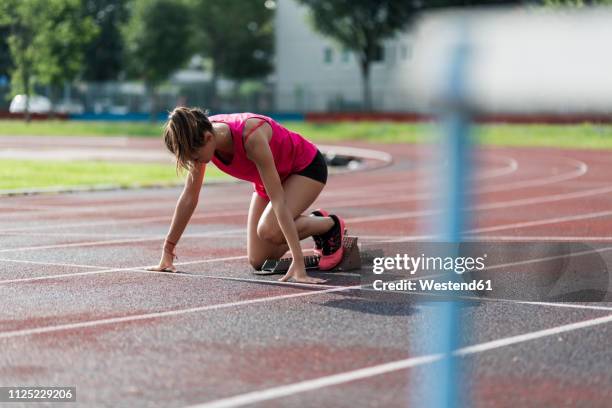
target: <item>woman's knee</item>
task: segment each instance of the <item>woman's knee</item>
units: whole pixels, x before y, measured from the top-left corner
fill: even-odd
[[[251,255],[248,256],[248,261],[251,267],[256,270],[261,270],[262,267],[265,261],[266,260],[262,258],[257,256]]]
[[[279,226],[272,222],[264,220],[261,220],[257,227],[257,234],[259,238],[267,242],[280,245],[285,242],[285,240]]]

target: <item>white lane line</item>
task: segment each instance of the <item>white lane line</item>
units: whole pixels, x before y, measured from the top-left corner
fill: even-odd
[[[433,354],[401,360],[378,365],[337,374],[266,389],[238,395],[232,397],[216,400],[201,404],[188,406],[190,408],[224,408],[237,407],[271,400],[294,395],[305,392],[350,382],[410,368],[434,362],[441,359],[444,356],[440,354]]]
[[[612,191],[612,186],[608,185],[600,188],[589,189],[581,191],[569,193],[564,193],[548,195],[539,197],[535,197],[513,200],[505,202],[494,202],[477,206],[476,209],[483,210],[529,205],[568,200],[572,199],[588,197],[595,195],[608,193]]]
[[[496,231],[507,229],[514,229],[530,227],[544,225],[554,223],[561,223],[594,218],[608,216],[612,215],[612,210],[607,211],[603,211],[577,215],[571,215],[559,217],[529,221],[503,225],[479,228],[468,231],[471,233],[480,233]]]
[[[94,320],[82,322],[41,327],[37,328],[0,332],[0,339],[5,339],[68,330],[85,328],[97,326],[161,318],[181,315],[212,310],[216,310],[228,308],[287,299],[316,295],[326,293],[330,293],[360,288],[362,285],[353,285],[355,286],[329,288],[316,291],[303,292],[267,297],[262,297],[253,299],[182,309],[160,312],[147,313],[121,317]]]
[[[505,208],[537,204],[567,200],[612,192],[612,186],[605,186],[607,187],[588,190],[576,193],[570,193],[547,196],[531,199],[523,199],[473,206],[466,209],[470,211],[481,210],[486,210],[500,208]],[[415,218],[420,216],[440,214],[441,210],[425,210],[421,211],[414,211],[408,212],[351,218],[345,220],[348,222],[357,223],[378,221],[394,219],[400,219]],[[556,217],[549,220],[562,220],[566,218],[582,217],[578,219],[589,218],[589,214],[594,214],[593,217],[605,216],[602,211],[578,216],[573,215],[564,217]],[[515,223],[483,228],[495,228],[495,230],[500,230],[514,228]],[[530,222],[539,225],[544,225],[549,223],[562,222],[558,221],[539,220]],[[479,232],[480,228],[469,230],[465,234]],[[392,242],[399,242],[408,240],[410,239],[401,239]]]
[[[481,233],[510,229],[514,229],[575,221],[612,215],[612,211],[604,211],[577,215],[572,215],[561,217],[556,217],[527,222],[504,224],[495,226],[471,229],[466,231],[466,239],[474,239],[483,240],[487,239],[496,240],[512,240],[516,241],[521,240],[530,241],[606,241],[612,239],[612,236],[593,237],[565,236],[482,236]],[[426,236],[413,236],[389,239],[380,242],[406,242],[418,239],[430,240],[435,239],[436,235],[428,235]]]
[[[36,226],[0,229],[0,233],[4,232],[42,231],[50,229],[79,228],[77,227],[89,228],[95,226],[140,224],[159,221],[167,221],[172,217],[172,213],[164,216],[141,217],[124,220],[109,220],[101,221],[83,222],[68,224]],[[239,211],[225,211],[195,215],[190,218],[193,220],[215,219],[221,217],[225,217],[246,216],[246,210]]]
[[[514,173],[518,170],[519,166],[517,160],[511,157],[501,156],[495,156],[491,155],[488,157],[496,157],[506,162],[506,166],[501,168],[490,170],[481,171],[476,173],[473,178],[475,180],[482,180],[499,177]]]
[[[600,306],[588,304],[583,304],[559,302],[557,303],[552,302],[530,301],[525,301],[510,299],[487,297],[483,297],[464,295],[451,295],[423,292],[412,291],[404,294],[407,295],[414,295],[428,297],[438,297],[442,298],[449,297],[455,300],[468,300],[490,302],[496,302],[540,306],[586,310],[612,311],[612,306]],[[376,290],[376,293],[397,293],[396,291],[380,290]],[[370,291],[374,291],[374,289],[364,289]],[[441,276],[442,274],[436,275]]]
[[[104,267],[92,265],[74,264],[60,263],[48,262],[44,262],[24,260],[16,260],[12,259],[0,258],[0,262],[6,262],[21,263],[37,265],[52,266],[56,266],[76,268],[87,268],[100,269]]]
[[[523,301],[515,301],[504,299],[491,299],[500,302],[507,302],[524,304],[529,305],[543,306],[556,307],[568,308],[585,309],[599,310],[606,311],[612,311],[612,307],[601,306],[591,305],[586,305],[567,303],[562,303],[562,304],[550,302]]]
[[[608,193],[612,192],[612,186],[610,185],[601,188],[589,189],[578,192],[556,194],[524,199],[510,200],[472,206],[466,207],[463,211],[491,210],[494,209],[504,209],[514,207],[548,203],[587,197]],[[405,219],[440,214],[442,210],[422,210],[418,211],[413,211],[372,216],[357,217],[346,220],[354,223],[361,222],[369,222],[396,219]]]
[[[3,136],[0,140],[0,146],[18,146],[49,147],[56,148],[60,146],[70,147],[73,146],[80,146],[100,148],[111,147],[121,147],[126,148],[130,145],[128,137],[121,136],[105,137],[97,137],[93,136],[81,137],[58,137],[54,136],[50,137],[28,136],[11,137]]]
[[[80,207],[72,208],[68,206],[64,206],[55,210],[36,211],[24,212],[22,211],[6,214],[15,219],[40,217],[47,215],[57,215],[61,214],[80,215],[104,213],[110,213],[118,211],[138,211],[142,209],[144,200],[140,201],[135,199],[133,202],[118,204],[108,204],[88,205],[84,207]],[[222,208],[228,208],[228,204],[243,204],[246,198],[239,196],[234,197],[214,200],[209,197],[201,197],[200,201],[205,202],[210,207],[217,205]],[[164,209],[173,210],[176,204],[179,195],[167,200],[146,200],[146,207],[148,210],[155,209]]]
[[[26,251],[50,249],[84,247],[106,245],[111,245],[129,243],[153,241],[159,241],[165,239],[165,235],[159,235],[157,236],[136,238],[132,239],[105,240],[99,241],[81,242],[65,244],[60,244],[36,246],[0,249],[0,253]],[[245,231],[244,227],[239,229],[233,229],[217,231],[212,231],[208,233],[194,234],[190,234],[190,238],[197,237],[221,237],[227,234],[231,234]]]
[[[482,192],[494,192],[533,187],[551,184],[578,178],[586,174],[589,170],[589,166],[584,162],[579,160],[568,158],[561,158],[572,163],[576,168],[575,170],[568,172],[546,177],[526,180],[522,180],[486,187],[478,190]]]
[[[142,266],[138,266],[118,268],[111,268],[94,271],[81,272],[77,273],[70,273],[57,275],[39,276],[35,277],[21,278],[5,280],[0,280],[0,284],[7,284],[46,280],[50,280],[58,278],[99,274],[111,273],[116,272],[137,270],[139,269],[143,270],[147,268],[157,266],[155,265],[146,265]],[[234,256],[219,258],[213,258],[194,261],[178,262],[173,265],[177,266],[181,266],[195,264],[221,262],[248,259],[244,254],[239,256]],[[147,271],[145,272],[154,274],[158,272]],[[15,260],[5,259],[10,262]],[[69,266],[69,264],[64,264],[65,266]],[[101,269],[105,267],[97,267]]]
[[[482,235],[484,236],[476,235],[470,239],[505,241],[562,241],[579,242],[583,241],[590,242],[607,242],[612,241],[612,236],[573,236],[527,236],[523,235],[511,236],[500,236],[492,235],[494,236]]]
[[[95,237],[114,238],[135,239],[142,238],[144,234],[125,234],[103,233],[79,233],[61,232],[55,233],[33,232],[0,232],[0,235],[5,236],[25,236],[32,237],[30,236],[49,237]]]
[[[499,339],[458,349],[454,354],[456,355],[463,356],[477,353],[503,347],[528,341],[572,331],[584,328],[592,327],[598,325],[612,322],[612,315],[608,315],[601,317],[577,322],[523,334]]]
[[[248,405],[294,395],[323,388],[369,378],[435,362],[443,358],[444,354],[432,354],[423,356],[414,357],[336,374],[290,384],[288,384],[229,397],[191,406],[188,408],[228,408]],[[503,338],[460,348],[454,351],[455,356],[466,356],[556,335],[612,322],[612,314],[602,317],[559,326],[551,328]]]
[[[509,299],[487,297],[483,297],[463,295],[452,295],[453,300],[454,299],[474,300],[476,301],[495,302],[530,305],[551,307],[564,308],[570,308],[584,310],[612,311],[612,307],[606,306],[589,305],[570,303],[559,302],[561,303],[533,301],[525,301]],[[431,293],[415,292],[410,292],[410,294],[426,296],[440,297],[444,297],[449,295]]]

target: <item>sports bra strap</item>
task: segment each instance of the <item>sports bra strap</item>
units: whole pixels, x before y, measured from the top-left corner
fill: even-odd
[[[243,147],[246,142],[249,136],[256,130],[264,124],[267,122],[263,119],[261,119],[261,121],[255,126],[251,129],[249,131],[246,135],[243,136]]]

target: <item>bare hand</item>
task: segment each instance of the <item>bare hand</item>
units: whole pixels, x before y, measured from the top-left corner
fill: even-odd
[[[166,272],[177,272],[176,268],[173,264],[174,256],[164,251],[162,257],[158,266],[154,267],[147,268],[145,269],[149,271]]]
[[[304,262],[298,264],[294,260],[287,272],[279,281],[284,282],[291,281],[301,283],[320,284],[328,281],[326,279],[316,278],[310,276],[306,273],[305,269]]]

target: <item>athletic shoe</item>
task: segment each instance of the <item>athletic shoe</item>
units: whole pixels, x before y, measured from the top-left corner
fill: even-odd
[[[313,235],[312,237],[315,243],[315,247],[313,249],[313,253],[314,251],[315,255],[322,256],[323,244],[324,240],[323,238],[324,234],[322,235]],[[318,209],[311,212],[312,216],[324,217],[328,217],[329,213],[326,211],[322,209]]]
[[[332,214],[330,216],[334,221],[335,225],[326,235],[323,244],[323,253],[319,262],[319,270],[330,270],[336,267],[342,260],[344,253],[344,249],[342,244],[345,232],[345,224],[344,220]]]

